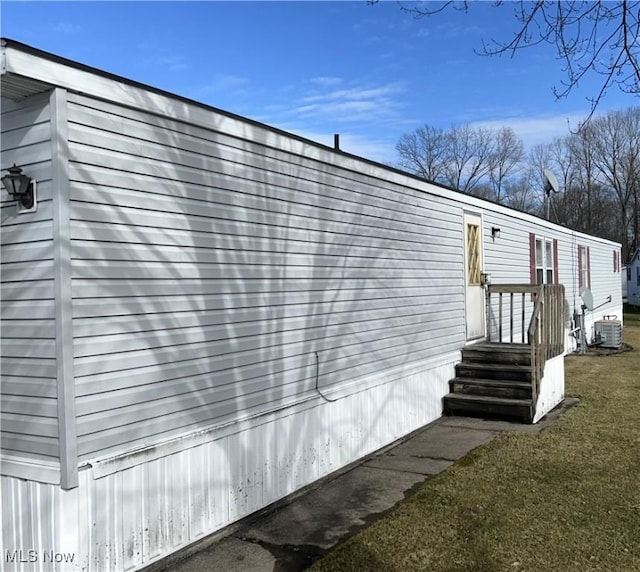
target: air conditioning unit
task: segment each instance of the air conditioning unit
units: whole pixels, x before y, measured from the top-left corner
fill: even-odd
[[[596,343],[601,342],[597,345],[601,347],[619,349],[622,344],[622,325],[619,320],[607,319],[594,322],[594,326],[596,339]]]

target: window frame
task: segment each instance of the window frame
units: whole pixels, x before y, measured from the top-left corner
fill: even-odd
[[[584,288],[591,289],[590,247],[582,244],[577,244],[577,252],[578,288]]]
[[[532,285],[547,284],[559,284],[558,267],[558,240],[549,238],[545,236],[530,233],[530,281]]]

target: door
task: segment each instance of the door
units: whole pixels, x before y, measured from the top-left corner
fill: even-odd
[[[473,340],[485,337],[485,302],[484,291],[481,281],[481,274],[483,270],[482,247],[482,221],[479,215],[468,213],[464,213],[465,266],[465,307],[466,329],[466,340]]]

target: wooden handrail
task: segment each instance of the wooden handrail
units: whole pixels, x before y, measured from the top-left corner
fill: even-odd
[[[515,284],[492,284],[488,286],[488,291],[494,293],[534,293],[538,291],[541,285]]]
[[[526,344],[530,345],[531,359],[532,391],[532,405],[531,418],[535,416],[535,408],[546,361],[564,352],[564,286],[547,284],[543,285],[501,284],[487,286],[487,340],[502,343],[514,343],[514,322],[516,309],[520,310],[520,343],[525,343],[525,331],[526,329]],[[491,296],[498,294],[498,340],[492,340],[492,303]],[[509,316],[509,330],[508,341],[505,341],[503,303],[504,294],[509,296],[508,312]],[[533,306],[528,324],[525,329],[526,312],[529,305],[529,300],[533,302]],[[517,295],[517,302],[513,299]],[[519,308],[514,307],[518,304]]]
[[[539,386],[543,376],[545,359],[543,358],[545,330],[541,325],[543,310],[545,306],[544,293],[544,288],[540,287],[540,291],[536,294],[531,319],[527,331],[527,339],[530,347],[531,363],[532,387],[532,404],[536,404],[539,392]]]

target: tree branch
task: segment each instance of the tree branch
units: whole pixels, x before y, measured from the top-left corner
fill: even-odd
[[[640,46],[638,39],[640,32],[640,0],[595,1],[559,0],[554,2],[539,0],[533,2],[521,0],[514,7],[514,17],[519,25],[510,40],[505,41],[494,39],[482,42],[482,49],[475,52],[482,55],[493,56],[507,54],[513,58],[518,51],[546,43],[555,46],[558,57],[563,63],[566,80],[562,81],[563,89],[553,88],[556,99],[567,97],[586,76],[592,73],[603,76],[601,84],[595,95],[586,99],[592,104],[588,120],[592,117],[608,89],[615,85],[623,91],[634,94],[640,94]],[[472,5],[466,1],[447,0],[442,2],[417,2],[410,5],[399,3],[402,10],[418,18],[434,16],[450,8],[469,12]],[[514,3],[498,0],[492,5],[497,8],[512,7]]]

